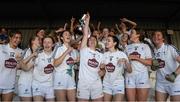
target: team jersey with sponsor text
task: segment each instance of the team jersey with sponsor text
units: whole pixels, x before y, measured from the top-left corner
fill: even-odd
[[[15,49],[11,48],[9,44],[5,45],[0,45],[0,88],[5,89],[9,89],[14,88],[16,75],[17,67],[18,62],[17,62],[16,58],[17,54],[22,54],[23,51],[21,49],[17,48]]]
[[[78,55],[77,54],[75,50],[74,50],[67,55],[66,56],[62,63],[57,67],[55,68],[55,72],[64,72],[71,76],[73,76],[74,72],[73,74],[73,68],[74,62],[77,58]],[[61,55],[62,57],[62,55],[68,48],[63,44],[62,46],[58,48],[55,56],[55,59],[59,58]]]
[[[139,43],[135,43],[133,44],[127,45],[127,46],[125,50],[125,51],[127,55],[127,56],[132,55],[134,55],[140,58],[145,59],[152,58],[151,50],[150,49],[148,45],[147,44]],[[128,73],[125,75],[138,74],[136,73],[148,71],[148,66],[147,66],[143,64],[138,61],[134,60],[131,60],[132,73]]]
[[[79,76],[79,80],[85,81],[86,82],[91,83],[95,81],[100,79],[100,78],[99,74],[98,76],[99,66],[102,61],[102,54],[97,51],[91,50],[91,49],[87,47],[80,50],[80,61]]]
[[[119,80],[123,81],[124,79],[123,75],[124,71],[125,64],[124,66],[124,64],[120,64],[117,62],[123,58],[125,58],[129,63],[127,56],[124,52],[118,50],[114,52],[109,52],[109,51],[105,53],[104,52],[103,58],[103,62],[101,63],[104,63],[106,65],[105,70],[106,68],[106,73],[103,81],[110,82],[108,83],[113,83],[114,81]]]
[[[42,85],[51,86],[53,85],[53,76],[54,68],[53,63],[54,59],[52,58],[52,54],[54,53],[52,53],[48,55],[43,51],[43,52],[38,54],[38,56],[35,60],[34,68],[33,73],[33,81],[35,81],[44,84]]]
[[[170,83],[166,80],[165,79],[166,74],[170,74],[176,70],[176,69],[179,65],[180,64],[176,61],[176,57],[180,56],[180,54],[178,50],[174,47],[170,45],[166,44],[164,44],[158,49],[154,49],[154,52],[155,56],[154,54],[155,59],[157,59],[160,65],[159,68],[161,68],[157,70],[156,75],[157,80],[161,82]],[[180,76],[178,76],[175,81],[177,82],[177,80],[180,84]]]

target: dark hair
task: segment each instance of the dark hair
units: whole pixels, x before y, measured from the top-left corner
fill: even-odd
[[[11,31],[9,34],[10,39],[11,38],[16,34],[20,34],[22,37],[22,33],[19,31]]]
[[[32,41],[33,41],[37,38],[35,37],[39,37],[36,35],[32,35],[29,40],[29,47],[31,51],[31,54],[33,52],[32,47]]]
[[[53,41],[53,44],[55,44],[55,40],[54,39],[52,36],[47,36],[49,35],[46,36],[41,40],[44,41],[44,39],[49,38]],[[51,49],[54,50],[54,47]],[[44,47],[44,46],[43,45],[43,47]]]
[[[98,40],[96,36],[92,35],[88,38],[87,43],[87,45],[88,47],[89,39],[92,37],[96,39],[96,45],[99,45],[98,44]],[[98,46],[96,46],[96,47],[97,47]]]
[[[14,30],[12,31],[10,31],[10,34],[9,32],[7,41],[8,43],[10,41],[9,36],[11,39],[14,35],[18,34],[21,35],[22,38],[22,33],[20,31]],[[19,43],[19,45],[20,45],[20,44]]]
[[[167,38],[163,32],[159,30],[157,30],[152,33],[152,37],[156,34],[154,33],[160,32],[161,33],[164,40],[164,43],[168,43]],[[152,40],[153,45],[155,46],[154,42]]]
[[[64,43],[62,39],[60,38],[63,37],[64,32],[68,32],[71,33],[67,30],[65,30],[59,33],[60,40],[63,44]]]
[[[137,34],[141,35],[140,36],[139,38],[140,42],[141,42],[148,45],[151,51],[152,53],[153,51],[153,47],[150,42],[149,43],[146,39],[145,41],[145,38],[148,38],[146,33],[142,30],[138,31],[137,30]]]
[[[55,42],[58,42],[57,33],[55,32],[51,32],[47,35],[50,36],[52,36]]]
[[[165,39],[165,35],[162,31],[158,30],[157,30],[153,32],[152,35],[153,36],[154,36],[156,32],[160,32],[161,33],[163,38]]]
[[[115,49],[116,49],[120,50],[119,45],[119,40],[116,36],[112,35],[109,35],[107,36],[112,38],[114,43],[116,43],[115,47],[114,45]]]
[[[45,30],[44,28],[40,28],[36,30],[35,34],[37,35],[37,33],[38,33],[42,30],[46,31]]]

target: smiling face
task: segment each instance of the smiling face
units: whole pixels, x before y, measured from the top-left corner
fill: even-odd
[[[104,28],[102,34],[103,32],[104,37],[107,37],[109,34],[109,29],[108,28]]]
[[[126,42],[128,41],[128,34],[124,33],[121,37],[121,41]]]
[[[36,36],[31,42],[32,44],[33,45],[37,47],[41,46],[40,45],[40,39],[39,41],[40,38]]]
[[[53,39],[49,37],[45,38],[44,37],[43,44],[44,50],[48,52],[51,51],[52,51],[52,49],[54,45]]]
[[[136,30],[132,30],[130,36],[130,41],[135,42],[137,41],[138,38],[139,40],[140,34],[137,34]]]
[[[105,43],[106,48],[111,49],[109,48],[114,48],[117,43],[113,41],[113,39],[110,35],[107,39],[106,44]]]
[[[155,33],[154,31],[153,38],[152,39],[154,44],[157,45],[162,44],[164,42],[164,38],[162,32],[158,31],[156,31]]]
[[[19,44],[21,43],[22,35],[18,33],[14,34],[11,38],[10,36],[10,42],[11,46],[15,48],[18,47]]]
[[[93,36],[91,36],[88,40],[88,47],[95,48],[97,44],[97,39]]]
[[[61,39],[63,42],[64,43],[70,43],[70,42],[72,38],[72,37],[69,31],[64,31],[61,37]]]

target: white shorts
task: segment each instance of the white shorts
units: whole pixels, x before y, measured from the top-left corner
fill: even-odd
[[[103,97],[102,83],[100,79],[92,83],[91,84],[80,80],[79,79],[77,92],[77,97],[83,99],[95,99]]]
[[[0,94],[7,94],[13,92],[14,92],[15,89],[14,88],[10,89],[1,89],[0,87]]]
[[[33,96],[41,96],[47,99],[51,99],[55,97],[54,95],[54,91],[53,86],[48,86],[40,85],[36,84],[38,85],[33,84],[32,87],[33,92]]]
[[[170,83],[166,84],[159,82],[156,81],[156,83],[155,90],[159,92],[166,93],[167,93],[171,96],[178,95],[180,95],[180,83]]]
[[[119,94],[124,94],[124,88],[125,90],[124,84],[124,80],[122,81],[116,81],[113,83],[111,83],[103,82],[103,92],[108,94],[115,95],[121,93]]]
[[[32,86],[31,85],[19,84],[18,85],[18,95],[21,97],[32,97]]]
[[[56,90],[60,89],[64,89],[69,90],[76,89],[76,85],[75,82],[74,77],[72,77],[69,75],[65,73],[64,75],[64,73],[60,73],[56,72],[55,74],[54,72],[54,89]]]
[[[150,88],[151,87],[149,77],[148,72],[142,72],[137,74],[136,74],[128,76],[128,75],[125,76],[125,80],[126,88]]]

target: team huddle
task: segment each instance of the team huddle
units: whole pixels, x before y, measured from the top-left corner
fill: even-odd
[[[104,35],[104,38],[100,42],[96,34],[89,34],[91,33],[89,29],[90,15],[86,14],[84,18],[84,24],[82,29],[83,35],[80,37],[77,49],[73,47],[71,31],[65,30],[58,34],[62,44],[57,43],[52,36],[49,35],[41,38],[36,35],[31,37],[29,41],[29,48],[25,50],[21,50],[18,46],[20,44],[22,36],[21,32],[13,32],[9,34],[9,43],[4,45],[0,45],[0,99],[3,101],[13,101],[13,94],[15,86],[17,70],[21,70],[19,79],[18,80],[18,95],[21,101],[78,101],[90,101],[88,100],[97,101],[147,101],[150,87],[151,87],[149,77],[149,70],[151,69],[156,72],[155,99],[157,101],[166,101],[169,95],[171,101],[180,101],[180,75],[179,77],[180,69],[180,54],[176,48],[170,45],[164,43],[164,37],[161,31],[155,31],[152,36],[152,43],[148,44],[142,41],[141,37],[141,33],[132,28],[119,36],[111,35]],[[74,70],[78,66],[79,72],[77,75]],[[75,75],[79,76],[76,84]],[[153,43],[153,47],[149,46]]]

